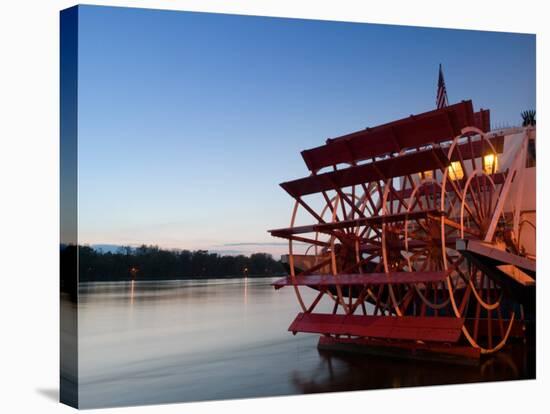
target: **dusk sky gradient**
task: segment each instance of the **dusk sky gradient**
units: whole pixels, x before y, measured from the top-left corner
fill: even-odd
[[[265,230],[289,225],[292,200],[277,184],[308,175],[299,151],[323,144],[325,139],[435,108],[438,64],[442,62],[450,104],[472,98],[475,108],[490,108],[493,124],[519,124],[522,110],[535,108],[535,35],[531,35],[243,16],[87,6],[79,7],[79,243],[154,244],[164,247],[239,252],[266,251],[278,255],[286,250],[284,240],[271,238]]]

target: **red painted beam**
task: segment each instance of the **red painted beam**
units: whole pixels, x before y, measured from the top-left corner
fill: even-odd
[[[453,151],[453,154],[451,154],[451,161],[459,161],[460,159],[459,152],[463,160],[468,160],[472,159],[479,158],[492,152],[492,148],[488,145],[486,141],[477,140],[470,143],[464,143],[457,145],[458,150]],[[503,152],[504,136],[495,136],[495,137],[487,139],[493,147],[497,154]]]
[[[318,275],[296,276],[296,285],[301,286],[314,286],[312,287],[341,285],[345,286],[362,285],[400,284],[415,283],[429,283],[438,282],[444,280],[446,276],[446,272],[394,272],[390,273],[374,273],[352,274],[340,274],[336,276],[330,275]],[[273,282],[272,285],[277,289],[287,286],[293,286],[292,277],[284,277]]]
[[[489,132],[490,130],[490,110],[488,110],[480,109],[480,110],[474,113],[474,125],[478,128],[484,132]]]
[[[439,186],[434,184],[425,183],[420,190],[419,189],[420,194],[433,194],[434,191],[438,192],[441,191]],[[493,181],[495,185],[499,185],[504,183],[506,178],[506,174],[502,172],[496,172],[498,173],[488,175]],[[396,190],[397,197],[400,197],[405,199],[411,196],[414,188],[408,188],[404,190]],[[467,177],[460,180],[455,181],[460,185],[456,186],[460,189],[463,189],[467,181]],[[453,190],[448,180],[447,185],[448,192]],[[481,178],[480,183],[483,189],[484,182]],[[458,158],[458,154],[455,154],[452,159]],[[490,185],[488,181],[486,185]]]
[[[502,249],[491,243],[478,240],[461,239],[456,241],[456,250],[463,252],[468,252],[493,260],[502,264],[509,264],[528,271],[536,273],[536,261],[531,259],[510,253]]]
[[[330,223],[316,224],[269,230],[272,236],[285,238],[290,235],[297,234],[311,233],[318,232],[330,234],[334,230],[376,224],[401,222],[407,220],[413,220],[421,218],[425,218],[431,215],[436,215],[440,214],[438,210],[434,209],[423,211],[419,211],[408,213],[401,213],[389,215],[372,216],[350,220],[346,220]]]
[[[474,125],[473,105],[471,101],[465,101],[447,107],[415,115],[385,124],[359,131],[336,138],[327,140],[327,144],[313,149],[302,151],[302,156],[309,170],[316,171],[324,167],[344,163],[351,163],[391,153],[395,153],[408,148],[417,148],[423,145],[450,140],[461,133],[462,128]]]
[[[381,250],[381,246],[373,243],[364,243],[360,245],[360,252],[365,253],[373,253]],[[418,240],[409,240],[408,245],[409,251],[414,251],[412,250],[426,247],[428,243],[426,241]],[[387,245],[390,249],[401,250],[405,250],[406,247],[403,239],[396,241],[386,241]],[[457,237],[448,237],[445,244],[448,248],[452,248],[454,249],[456,245]]]
[[[318,193],[331,190],[340,189],[354,185],[365,184],[416,173],[422,171],[440,169],[450,164],[444,151],[440,147],[421,151],[410,152],[403,155],[361,165],[307,177],[292,181],[281,183],[282,188],[295,198],[310,194]]]
[[[294,333],[298,332],[323,334],[346,335],[405,340],[418,340],[434,342],[457,342],[460,338],[463,319],[448,317],[417,317],[407,316],[401,317],[383,316],[347,315],[299,313],[288,329]]]
[[[320,336],[318,345],[318,349],[334,350],[393,357],[426,360],[441,362],[449,362],[465,364],[478,363],[481,354],[479,348],[474,348],[470,346],[462,346],[458,345],[448,346],[448,344],[428,343],[405,341],[391,341],[373,338],[340,338]]]

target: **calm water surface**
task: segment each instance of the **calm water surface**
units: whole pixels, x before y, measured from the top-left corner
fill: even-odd
[[[306,334],[293,335],[286,330],[299,310],[292,289],[274,290],[270,285],[274,278],[199,281],[86,283],[80,286],[79,343],[80,406],[84,408],[282,395],[423,385],[534,378],[534,352],[529,352],[524,345],[515,345],[474,367],[396,360],[358,355],[333,354],[317,351],[318,336]]]

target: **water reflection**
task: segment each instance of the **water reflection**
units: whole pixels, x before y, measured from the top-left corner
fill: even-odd
[[[516,346],[476,367],[447,366],[424,362],[396,361],[359,355],[332,354],[316,350],[317,336],[304,334],[293,336],[286,331],[298,309],[292,289],[276,291],[270,286],[272,279],[243,278],[230,280],[150,282],[143,281],[82,284],[80,288],[79,327],[79,348],[80,400],[82,408],[281,395],[320,392],[527,378],[534,377],[534,353],[521,346]]]
[[[452,365],[434,362],[395,360],[365,355],[357,355],[319,351],[319,362],[316,368],[308,375],[295,371],[292,376],[293,383],[304,393],[312,393],[370,389],[467,383],[472,383],[486,381],[498,381],[534,378],[533,366],[528,365],[527,358],[528,350],[524,345],[515,344],[510,346],[503,352],[483,360],[477,365]]]
[[[244,288],[243,290],[244,294],[243,300],[245,305],[246,306],[248,302],[248,277],[245,277],[243,282]]]
[[[135,279],[130,282],[130,304],[133,305],[134,299]]]

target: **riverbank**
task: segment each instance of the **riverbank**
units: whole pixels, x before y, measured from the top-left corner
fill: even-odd
[[[286,274],[286,269],[280,260],[275,260],[270,254],[261,252],[255,253],[248,256],[242,255],[222,255],[204,250],[170,250],[162,249],[157,246],[121,247],[116,252],[96,250],[86,245],[66,246],[61,250],[61,268],[69,270],[74,269],[74,265],[78,262],[79,281],[93,282],[108,281],[155,280],[160,281],[223,278],[248,277],[252,278],[261,277],[269,277]]]

